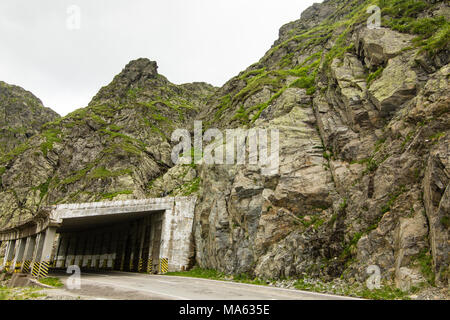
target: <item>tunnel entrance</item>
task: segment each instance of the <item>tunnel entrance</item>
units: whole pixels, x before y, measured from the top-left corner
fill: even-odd
[[[157,198],[109,202],[62,204],[44,208],[31,218],[13,228],[0,230],[0,241],[6,243],[6,254],[0,265],[0,270],[9,270],[17,267],[22,271],[39,277],[47,275],[49,269],[64,269],[74,265],[79,266],[83,271],[96,270],[111,270],[153,273],[165,273],[169,271],[179,271],[188,269],[194,254],[192,234],[196,197]]]
[[[57,245],[54,258],[54,269],[64,269],[71,265],[78,265],[82,271],[103,270],[158,273],[160,261],[161,234],[164,211],[144,212],[129,214],[96,217],[66,219],[57,230]]]

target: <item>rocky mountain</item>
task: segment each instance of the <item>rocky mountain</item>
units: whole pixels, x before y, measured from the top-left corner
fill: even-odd
[[[98,201],[197,194],[198,198],[194,226],[197,265],[231,274],[244,274],[267,279],[314,277],[328,281],[339,278],[351,283],[367,281],[367,266],[375,265],[380,268],[383,281],[405,291],[430,286],[448,288],[449,275],[450,168],[449,67],[450,7],[445,1],[379,0],[328,0],[307,9],[300,19],[281,27],[279,38],[263,58],[219,88],[202,83],[175,85],[157,73],[157,64],[146,59],[133,61],[84,108],[44,126],[43,133],[32,137],[1,160],[0,210],[2,226],[12,226],[33,215],[41,206],[55,203]],[[278,129],[280,133],[279,174],[263,175],[258,167],[247,165],[174,165],[170,158],[172,148],[171,133],[177,128],[193,129],[193,120],[202,120],[205,128],[247,128]],[[382,28],[367,28],[368,8],[373,3],[381,8]]]
[[[172,166],[170,138],[172,130],[179,127],[186,127],[198,110],[203,107],[205,100],[216,88],[204,83],[197,83],[177,86],[171,83],[164,77],[157,73],[157,64],[146,59],[139,59],[129,63],[121,73],[107,86],[101,89],[88,106],[43,126],[42,133],[31,138],[5,156],[0,161],[2,184],[0,190],[2,220],[2,226],[11,226],[31,217],[43,206],[56,203],[89,202],[136,198],[144,198],[148,196],[148,186],[152,180],[162,175]]]
[[[41,101],[31,93],[17,86],[7,84],[7,83],[0,81],[0,156],[4,155],[19,145],[32,136],[38,133],[43,124],[58,119],[59,115],[51,109],[44,107]]]

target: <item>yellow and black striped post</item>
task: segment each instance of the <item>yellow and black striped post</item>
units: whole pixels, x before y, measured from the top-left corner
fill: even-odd
[[[30,267],[31,261],[27,260],[23,263],[23,273],[29,273],[30,271]]]
[[[22,263],[20,262],[16,262],[15,267],[14,273],[20,273],[21,271]]]
[[[129,270],[132,271],[133,271],[134,266],[133,261],[134,260],[130,259]]]
[[[153,264],[152,259],[150,259],[148,260],[147,269],[147,273],[151,274],[153,270]]]
[[[37,277],[39,276],[40,263],[39,262],[35,262],[33,265],[32,270],[32,276]]]
[[[142,272],[143,266],[143,260],[141,257],[139,260],[138,268],[138,272]]]
[[[11,261],[7,261],[5,265],[5,269],[8,273],[10,271]]]
[[[160,273],[162,273],[163,274],[168,272],[168,259],[166,258],[161,258],[160,261]]]
[[[42,278],[43,277],[47,277],[48,275],[49,269],[49,265],[50,265],[49,261],[43,261],[40,266],[40,270],[38,276],[38,277]]]

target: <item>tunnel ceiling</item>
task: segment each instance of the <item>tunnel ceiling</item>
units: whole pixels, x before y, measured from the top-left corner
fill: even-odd
[[[163,214],[165,210],[160,210],[158,211],[152,211],[129,213],[125,213],[106,215],[92,216],[71,218],[67,218],[63,219],[63,222],[56,232],[60,233],[78,232],[101,228],[120,224],[124,224],[141,219],[149,215],[158,214]]]

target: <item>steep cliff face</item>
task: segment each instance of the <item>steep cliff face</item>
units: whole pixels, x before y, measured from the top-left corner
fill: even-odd
[[[52,110],[43,106],[42,102],[31,93],[17,86],[11,85],[0,81],[0,156],[4,155],[38,132],[43,124],[59,118],[58,114]]]
[[[197,265],[230,273],[246,273],[263,278],[300,277],[306,275],[330,280],[339,277],[351,281],[365,282],[369,265],[379,265],[383,279],[405,290],[425,283],[442,286],[448,285],[450,144],[449,93],[450,7],[443,1],[416,1],[402,0],[382,1],[330,0],[313,6],[304,12],[301,19],[282,26],[278,40],[262,59],[217,89],[202,83],[175,86],[157,72],[156,63],[143,59],[133,61],[106,87],[101,89],[90,105],[46,126],[42,134],[32,138],[12,157],[2,159],[3,172],[0,193],[0,210],[3,226],[10,226],[31,215],[43,204],[198,194],[194,228]],[[251,165],[173,165],[170,156],[173,145],[169,139],[175,128],[192,129],[194,119],[202,120],[205,128],[245,128],[278,129],[280,133],[280,167],[277,175],[263,175],[259,168]],[[368,6],[377,3],[382,9],[382,29],[367,29]]]
[[[308,275],[330,279],[341,276],[350,281],[364,281],[368,276],[366,269],[370,264],[379,266],[384,279],[405,290],[421,283],[448,285],[449,181],[449,37],[449,6],[442,2],[381,1],[384,28],[372,29],[366,27],[368,1],[326,1],[305,11],[301,19],[282,27],[279,39],[268,53],[257,63],[227,83],[216,95],[216,99],[204,113],[204,119],[219,127],[239,126],[263,128],[278,128],[280,132],[280,173],[273,177],[262,176],[258,170],[249,166],[215,167],[200,168],[200,200],[196,210],[196,224],[195,233],[198,263],[205,268],[213,268],[232,273],[250,273],[262,278],[296,277]]]

